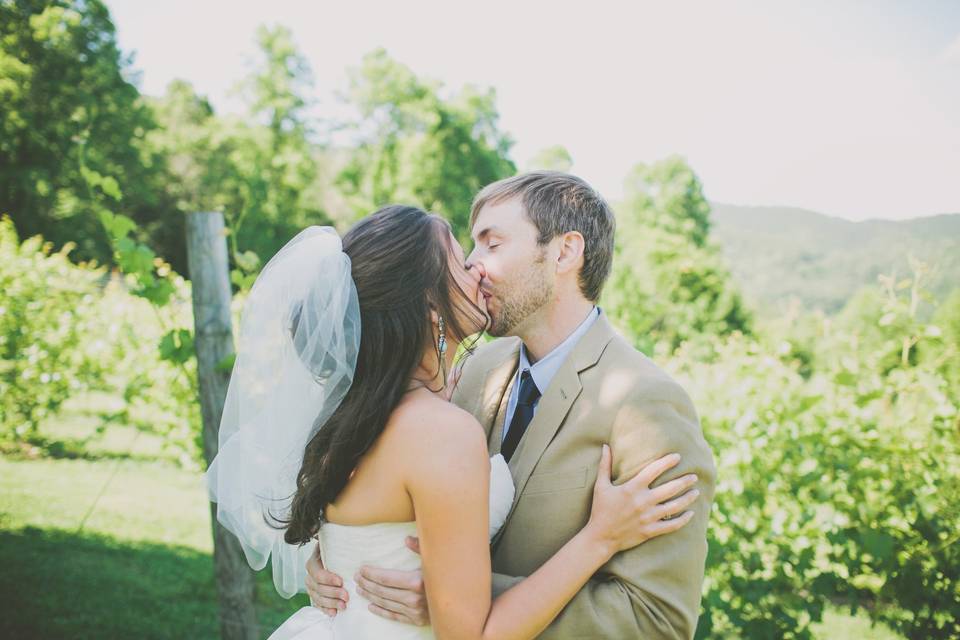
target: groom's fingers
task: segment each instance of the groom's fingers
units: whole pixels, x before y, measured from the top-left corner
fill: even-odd
[[[361,576],[357,580],[358,592],[369,599],[375,598],[378,605],[410,616],[414,612],[426,607],[426,601],[425,594],[421,591],[416,591],[385,586],[365,579]]]
[[[346,601],[334,598],[319,595],[308,583],[307,588],[308,594],[311,605],[322,610],[329,615],[335,615],[340,610],[346,609]]]
[[[326,570],[321,563],[318,547],[311,556],[306,564],[306,574],[305,583],[312,605],[330,613],[329,609],[334,613],[338,610],[344,610],[349,599],[348,592],[342,588],[343,582],[339,576]]]
[[[370,591],[360,586],[358,581],[358,593],[370,602],[368,609],[377,614],[390,619],[401,621],[420,626],[428,624],[429,620],[425,602],[419,603],[416,598],[410,596],[410,592],[404,592],[394,593],[387,596],[382,595],[384,587],[378,589],[379,594]]]
[[[346,601],[340,598],[327,596],[319,594],[316,590],[312,590],[308,585],[308,592],[312,606],[323,609],[329,613],[335,613],[339,610],[344,610],[346,607]]]
[[[421,554],[419,542],[419,537],[409,536],[405,540],[405,544],[410,550],[419,555]]]
[[[423,590],[423,582],[418,571],[394,571],[364,567],[355,578],[357,585],[357,593],[382,609],[396,613],[411,621],[412,624],[423,625],[429,623],[430,617],[427,607],[427,597]],[[383,584],[384,579],[400,586],[396,587]],[[370,573],[376,574],[372,580],[367,577]]]
[[[388,598],[380,596],[358,587],[358,594],[373,604],[379,607],[397,614],[406,615],[408,610],[404,605]]]
[[[308,571],[305,581],[308,593],[312,604],[317,607],[325,609],[344,609],[349,598],[347,591],[341,588],[320,582]]]
[[[338,609],[326,607],[315,601],[311,595],[310,600],[311,606],[319,609],[329,616],[333,617],[338,613]]]
[[[377,586],[389,587],[399,590],[416,592],[422,595],[424,591],[421,571],[406,571],[386,569],[364,566],[355,578],[369,584],[371,588]]]

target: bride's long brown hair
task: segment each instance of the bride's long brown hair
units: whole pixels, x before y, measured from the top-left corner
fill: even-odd
[[[440,368],[440,353],[433,334],[430,312],[435,310],[444,320],[448,341],[451,347],[483,328],[485,314],[457,284],[449,263],[452,248],[449,223],[414,206],[387,206],[358,222],[343,238],[343,249],[352,261],[352,276],[358,293],[361,321],[361,337],[355,373],[351,387],[337,409],[306,446],[288,519],[276,519],[288,544],[305,544],[317,533],[324,520],[324,508],[338,497],[359,461],[383,431],[388,419],[408,389],[412,375],[420,364],[427,345],[433,343]],[[464,346],[472,351],[473,343]]]

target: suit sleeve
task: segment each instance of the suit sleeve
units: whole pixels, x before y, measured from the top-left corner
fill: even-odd
[[[595,574],[540,637],[544,639],[582,637],[639,638],[646,640],[693,639],[698,618],[707,551],[706,528],[713,497],[716,473],[712,454],[703,437],[695,410],[688,396],[675,382],[663,382],[653,393],[648,387],[644,396],[625,401],[614,422],[610,443],[614,457],[613,480],[617,485],[630,478],[652,460],[672,452],[680,453],[682,461],[658,480],[655,486],[690,472],[698,474],[700,495],[693,506],[694,518],[679,531],[655,538],[615,556]],[[494,576],[494,586],[508,587],[509,578]]]

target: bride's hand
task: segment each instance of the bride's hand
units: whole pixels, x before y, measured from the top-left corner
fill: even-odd
[[[651,462],[632,478],[620,485],[613,485],[611,481],[612,455],[608,445],[604,445],[597,480],[595,484],[591,516],[586,528],[596,539],[598,543],[607,547],[610,556],[618,552],[638,545],[650,539],[679,529],[691,520],[693,511],[683,511],[693,503],[700,494],[696,489],[687,491],[697,480],[696,475],[690,474],[653,488],[649,487],[659,476],[680,462],[679,454],[670,454]]]

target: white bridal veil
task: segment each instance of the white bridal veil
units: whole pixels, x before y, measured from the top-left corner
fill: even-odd
[[[237,352],[219,430],[219,451],[205,475],[211,501],[217,502],[217,519],[239,539],[251,567],[260,570],[272,555],[274,584],[281,595],[289,598],[304,586],[306,554],[296,546],[284,543],[282,530],[271,527],[265,519],[287,518],[306,444],[336,409],[352,383],[360,340],[360,315],[356,289],[351,276],[351,260],[342,250],[341,240],[333,228],[312,226],[299,233],[267,263],[253,285],[242,314]]]

